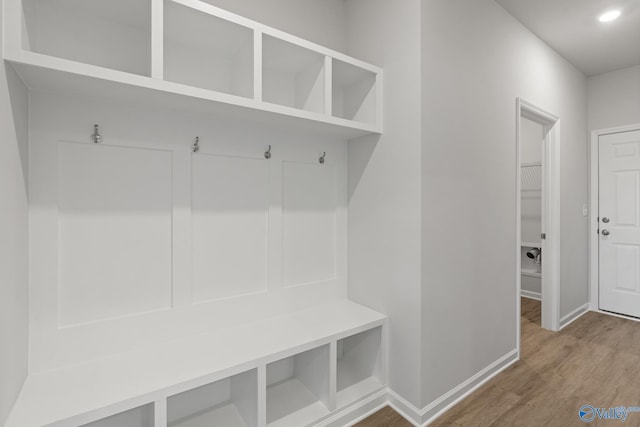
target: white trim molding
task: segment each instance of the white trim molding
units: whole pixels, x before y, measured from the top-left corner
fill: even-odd
[[[593,311],[599,311],[599,263],[597,229],[598,231],[599,201],[599,154],[598,150],[599,136],[605,135],[640,130],[640,123],[624,126],[595,130],[591,132],[589,168],[589,240],[589,297],[590,309]],[[602,313],[609,314],[607,311]]]
[[[426,426],[430,424],[481,386],[519,360],[518,355],[518,349],[514,349],[463,382],[424,407],[421,410],[389,388],[388,392],[389,396],[389,405],[415,426]]]
[[[437,399],[422,409],[422,417],[423,425],[428,425],[433,422],[447,411],[465,398],[488,381],[500,373],[519,360],[518,350],[514,349],[497,360],[454,388]]]
[[[514,349],[477,373],[421,409],[411,403],[390,388],[383,389],[341,410],[336,414],[320,422],[317,426],[330,427],[352,426],[378,411],[386,406],[390,406],[415,427],[423,427],[432,423],[450,409],[491,379],[518,361],[518,350]]]
[[[521,297],[535,300],[540,301],[542,301],[542,294],[538,292],[535,292],[522,289],[521,292]]]
[[[383,389],[339,411],[335,414],[317,424],[317,426],[328,427],[336,427],[351,426],[359,422],[383,408],[389,404],[388,389]]]
[[[516,322],[518,355],[520,350],[520,317],[521,311],[520,302],[521,294],[521,175],[520,166],[521,138],[521,119],[526,118],[542,125],[545,131],[545,138],[543,144],[543,190],[542,213],[542,230],[546,237],[541,243],[545,261],[545,267],[542,272],[542,323],[543,328],[555,331],[560,330],[560,229],[561,225],[560,198],[560,118],[518,97],[516,101],[516,247]]]
[[[423,425],[422,421],[423,415],[423,411],[408,401],[391,389],[390,388],[388,392],[389,400],[389,404],[394,410],[400,414],[413,425],[419,427]]]
[[[575,321],[585,314],[590,311],[590,305],[591,304],[587,303],[580,307],[579,307],[570,313],[562,317],[560,321],[560,330],[564,329],[564,328]]]

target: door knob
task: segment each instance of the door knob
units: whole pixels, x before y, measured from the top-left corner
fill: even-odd
[[[609,236],[610,234],[610,232],[608,230],[604,229],[601,232],[601,234],[604,236]]]
[[[603,217],[602,220],[603,223],[609,223],[610,221],[608,217]]]

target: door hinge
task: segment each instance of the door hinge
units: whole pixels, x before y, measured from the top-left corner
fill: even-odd
[[[542,240],[546,240],[546,233],[541,233],[541,238]]]

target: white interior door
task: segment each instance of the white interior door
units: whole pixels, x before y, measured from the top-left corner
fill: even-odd
[[[603,310],[640,317],[640,130],[599,136],[599,297],[599,308]]]

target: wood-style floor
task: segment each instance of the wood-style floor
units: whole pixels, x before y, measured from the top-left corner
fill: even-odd
[[[601,408],[624,406],[640,406],[640,323],[593,312],[589,312],[560,332],[555,333],[541,329],[540,302],[522,298],[521,338],[521,360],[498,375],[431,424],[432,427],[543,426],[557,427],[586,426],[578,417],[579,408],[586,404]],[[412,427],[409,423],[388,407],[355,425],[359,427]],[[640,413],[630,413],[625,423],[615,420],[596,420],[589,424],[599,426],[640,426]]]

